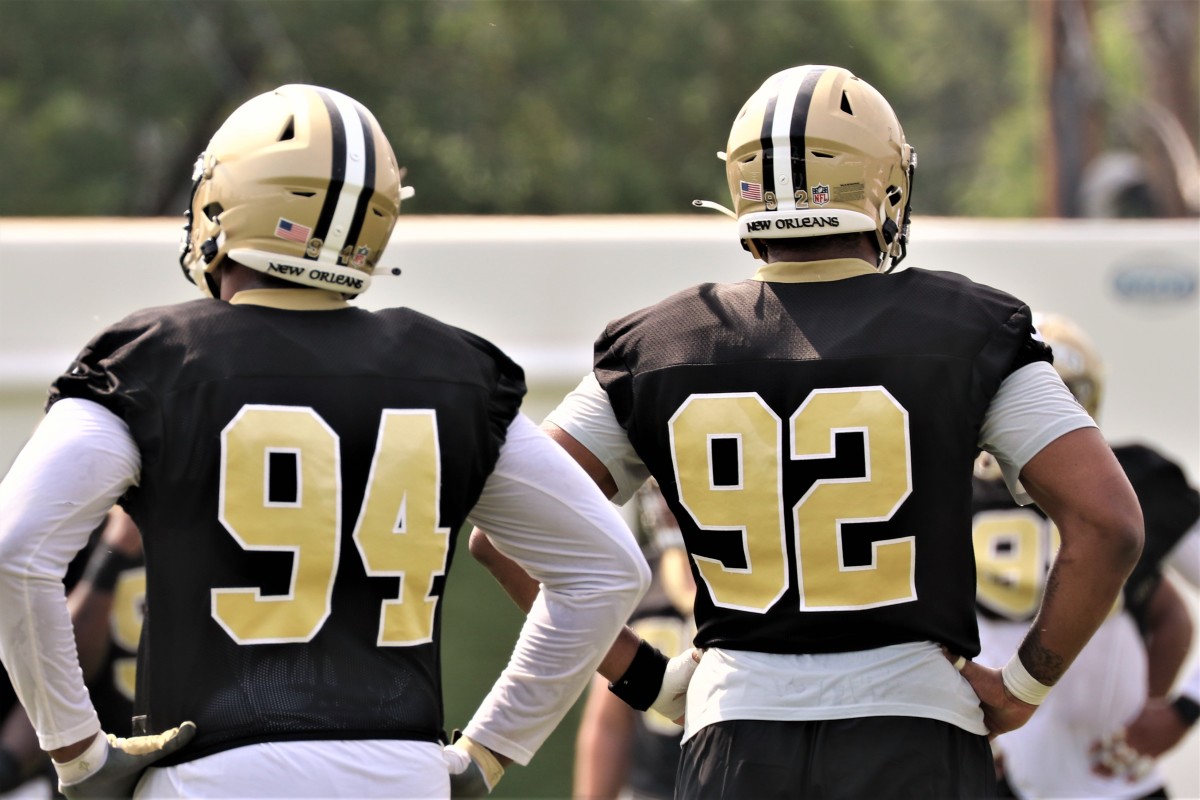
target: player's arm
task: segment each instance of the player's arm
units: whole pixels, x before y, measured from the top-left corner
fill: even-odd
[[[610,689],[633,708],[642,711],[652,707],[668,719],[677,720],[683,716],[686,688],[700,656],[699,651],[691,650],[672,659],[667,658],[625,625],[597,669],[610,683]],[[516,561],[501,553],[489,539],[485,531],[477,529],[471,536],[470,551],[491,573],[519,607],[527,612],[539,592],[539,584]],[[586,446],[560,426],[548,421],[541,428],[587,475],[607,498],[613,498],[618,492],[617,481],[606,464]],[[590,420],[602,431],[597,440],[619,441],[628,449],[628,439],[617,425],[602,389],[589,375],[564,404]],[[637,475],[626,482],[637,481]]]
[[[1062,544],[1048,577],[1041,607],[1023,642],[1003,670],[992,670],[970,662],[957,663],[981,700],[988,731],[994,735],[1019,727],[1028,719],[1107,616],[1141,552],[1143,525],[1139,501],[1109,446],[1048,363],[1033,363],[1018,370],[1004,380],[988,411],[979,441],[995,456],[1016,499],[1036,501],[1059,528]]]
[[[1132,781],[1141,778],[1152,766],[1155,760],[1177,746],[1200,719],[1200,665],[1195,665],[1175,699],[1153,698],[1148,701],[1134,720],[1115,734],[1093,744],[1092,749],[1094,772],[1108,777],[1123,775]]]
[[[1194,722],[1200,709],[1195,698],[1187,694],[1200,695],[1200,673],[1194,672],[1190,679],[1192,684],[1173,700],[1167,697],[1189,651],[1193,625],[1184,600],[1169,578],[1163,576],[1142,611],[1147,660],[1149,694],[1137,717],[1122,729],[1093,743],[1091,750],[1095,773],[1110,777],[1120,773],[1138,780],[1150,769],[1156,759],[1178,744]]]
[[[653,706],[659,708],[658,701],[666,671],[671,661],[643,640],[626,625],[621,630],[597,668],[598,673],[613,684],[615,692],[620,690],[623,683],[627,691],[621,691],[621,696],[636,710],[643,711]],[[482,528],[474,528],[469,539],[469,549],[472,556],[488,570],[518,607],[525,613],[529,612],[538,596],[541,586],[517,562],[501,553]],[[681,713],[676,697],[672,696],[672,703],[660,705],[668,718],[677,719]],[[630,669],[640,650],[642,659],[631,674]]]
[[[112,587],[104,578],[105,566],[114,563],[114,553],[122,549],[136,548],[135,556],[140,554],[140,538],[132,521],[118,506],[109,511],[100,543],[90,557],[83,576],[68,597],[68,605],[73,624],[85,681],[90,681],[104,661],[110,645],[109,623]],[[23,706],[18,703],[12,709],[0,728],[0,793],[6,792],[28,779],[46,763],[47,755],[40,747],[36,734]]]
[[[1169,577],[1164,575],[1160,579],[1145,608],[1143,621],[1148,671],[1148,697],[1153,698],[1163,698],[1169,694],[1185,662],[1191,646],[1194,626],[1185,601]]]
[[[607,681],[598,676],[592,680],[576,737],[573,785],[573,797],[600,800],[615,800],[625,783],[629,768],[635,713],[633,709],[613,695],[607,688]]]
[[[0,615],[0,657],[37,734],[40,746],[50,754],[60,778],[60,786],[69,798],[127,795],[144,768],[186,743],[195,729],[190,723],[160,736],[118,740],[104,735],[86,690],[62,583],[67,567],[116,500],[139,479],[140,455],[124,422],[97,403],[70,398],[54,403],[0,485],[0,608],[19,611]]]
[[[1061,538],[1060,549],[1047,579],[1042,606],[1017,654],[1031,677],[1047,687],[1056,683],[1109,613],[1142,549],[1143,525],[1140,504],[1123,470],[1097,428],[1082,428],[1063,435],[1037,454],[1021,472],[1021,479],[1033,499],[1057,525]]]
[[[650,582],[649,569],[627,525],[582,469],[530,421],[519,415],[509,428],[500,456],[469,519],[487,529],[506,556],[514,560],[540,585],[508,665],[466,728],[462,739],[447,750],[452,773],[463,773],[463,754],[477,765],[489,791],[499,778],[508,759],[525,765],[580,695],[607,650]]]

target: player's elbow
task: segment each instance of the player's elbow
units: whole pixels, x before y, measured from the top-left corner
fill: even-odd
[[[652,580],[651,571],[645,559],[637,549],[620,548],[616,551],[618,555],[613,564],[614,572],[619,578],[614,584],[614,591],[619,594],[621,603],[627,607],[630,614],[648,590]]]
[[[494,563],[498,553],[484,530],[477,527],[471,531],[468,541],[468,551],[475,560],[486,567]]]
[[[1110,497],[1108,502],[1101,508],[1092,526],[1094,542],[1102,548],[1113,568],[1126,574],[1131,572],[1141,556],[1144,543],[1144,523],[1140,505],[1131,490],[1128,497],[1121,494]]]

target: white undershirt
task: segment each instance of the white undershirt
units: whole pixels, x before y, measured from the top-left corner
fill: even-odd
[[[931,642],[915,642],[865,651],[802,656],[713,649],[702,659],[689,686],[685,740],[707,724],[728,719],[796,720],[870,716],[916,716],[940,719],[977,734],[986,733],[977,696]],[[1021,504],[1032,502],[1018,480],[1021,468],[1044,447],[1067,432],[1096,425],[1070,393],[1051,364],[1038,361],[1013,372],[1002,383],[985,414],[978,445],[995,456],[1012,495]],[[625,503],[650,475],[617,420],[606,392],[590,372],[546,419],[575,438],[606,466],[618,487],[614,502]]]
[[[511,424],[497,463],[469,519],[487,530],[498,548],[521,563],[543,588],[523,628],[509,664],[465,730],[473,739],[525,764],[574,703],[650,582],[649,570],[629,527],[581,468],[526,417],[520,414]],[[115,501],[139,480],[140,455],[124,421],[92,401],[70,398],[54,403],[0,485],[0,656],[46,750],[80,741],[101,728],[83,682],[61,582],[68,564]],[[264,778],[285,797],[293,783],[302,791],[309,771],[281,772]],[[275,743],[275,748],[308,748],[312,743]]]

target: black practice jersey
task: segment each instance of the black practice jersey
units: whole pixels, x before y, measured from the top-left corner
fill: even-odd
[[[979,651],[974,609],[975,577],[970,531],[972,466],[984,414],[1003,379],[1020,365],[1049,358],[1049,348],[1033,338],[1030,310],[1017,299],[954,274],[911,269],[891,275],[869,274],[829,282],[702,284],[610,324],[596,344],[595,373],[632,445],[659,483],[680,525],[697,580],[697,645],[780,653],[846,652],[912,641],[937,640],[970,657]]]
[[[977,600],[980,612],[986,616],[1022,622],[1031,620],[1040,606],[1046,577],[1059,546],[1058,531],[1037,506],[1018,507],[1000,479],[976,478],[974,489],[974,532],[979,582]],[[1141,557],[1123,588],[1123,605],[1143,625],[1146,607],[1161,578],[1162,561],[1200,517],[1200,495],[1187,479],[1179,466],[1151,448],[1141,445],[1126,445],[1112,448],[1139,499],[1145,527],[1145,542]]]
[[[485,340],[408,309],[298,311],[206,299],[137,313],[98,335],[52,388],[49,402],[76,396],[102,404],[126,421],[142,455],[140,483],[121,500],[142,532],[147,570],[146,609],[137,667],[137,710],[152,733],[192,719],[199,733],[173,763],[264,740],[374,738],[438,739],[443,728],[439,655],[440,603],[457,533],[492,469],[525,390],[521,369]]]

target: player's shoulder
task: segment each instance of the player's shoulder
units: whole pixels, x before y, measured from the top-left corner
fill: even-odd
[[[170,304],[147,307],[132,312],[111,327],[116,328],[140,329],[157,325],[181,325],[193,320],[203,319],[222,312],[229,308],[229,304],[213,298],[197,298],[191,300]]]
[[[709,316],[706,310],[720,306],[728,294],[743,291],[759,283],[747,280],[735,283],[700,283],[678,290],[649,305],[644,306],[614,319],[606,326],[603,337],[612,340],[627,336],[635,331],[646,334],[652,331],[678,331],[680,326],[691,327]]]
[[[184,341],[188,338],[182,332],[227,309],[229,304],[210,298],[199,298],[174,304],[146,307],[133,312],[113,323],[93,337],[89,349],[98,352],[113,352],[131,347]]]
[[[389,307],[368,312],[376,320],[390,330],[402,334],[410,346],[426,348],[431,352],[446,360],[460,360],[466,359],[492,364],[502,373],[509,377],[523,380],[523,370],[506,352],[487,338],[466,329],[448,323],[430,315],[408,307]]]
[[[890,276],[913,290],[937,296],[952,296],[984,307],[1005,308],[1019,308],[1026,305],[1023,301],[1007,292],[987,284],[978,282],[962,273],[942,270],[931,270],[915,267],[910,267]]]

